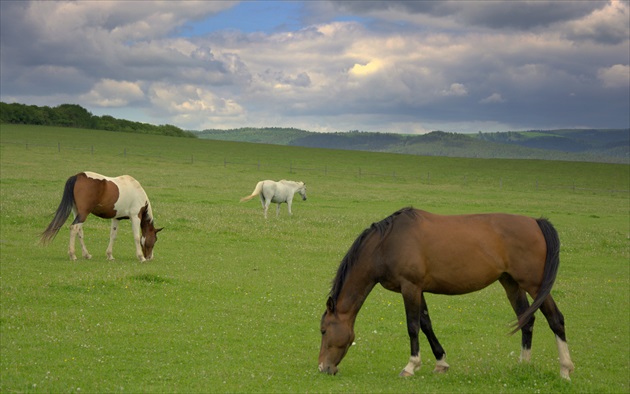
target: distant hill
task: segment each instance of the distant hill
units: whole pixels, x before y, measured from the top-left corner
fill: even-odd
[[[227,130],[206,130],[196,133],[200,138],[222,140],[337,149],[371,151],[433,156],[492,158],[509,158],[622,163],[628,163],[630,156],[630,129],[583,129],[514,131],[490,133],[465,134],[436,131],[427,134],[419,135],[352,131],[348,132],[320,133],[290,128],[240,128]]]

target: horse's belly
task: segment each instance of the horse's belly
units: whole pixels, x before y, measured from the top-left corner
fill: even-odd
[[[436,294],[457,295],[466,294],[480,290],[495,282],[500,276],[500,274],[488,272],[484,275],[479,275],[479,273],[469,274],[464,273],[454,274],[447,278],[429,278],[425,281],[425,285],[423,291]]]

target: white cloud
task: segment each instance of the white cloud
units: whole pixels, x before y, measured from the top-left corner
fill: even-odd
[[[575,39],[586,39],[607,44],[617,44],[628,40],[630,33],[630,3],[627,1],[613,0],[604,7],[596,10],[584,17],[567,23],[568,31],[569,36]]]
[[[630,66],[628,65],[617,64],[613,66],[608,68],[600,68],[598,71],[598,77],[602,82],[605,87],[610,88],[626,88],[630,87]]]
[[[245,114],[245,112],[242,106],[232,99],[222,98],[217,96],[209,90],[192,85],[173,85],[165,83],[154,83],[149,88],[149,99],[154,108],[153,110],[156,116],[165,117],[170,117],[183,127],[189,128],[201,124],[207,124],[210,120],[218,118],[237,118]]]
[[[448,89],[441,90],[441,94],[444,96],[459,96],[459,97],[468,95],[468,92],[464,84],[458,83],[452,83]]]
[[[365,77],[376,73],[383,69],[383,64],[380,60],[376,59],[368,62],[364,65],[357,63],[355,63],[349,71],[349,75],[356,77]]]
[[[479,101],[483,104],[502,103],[505,102],[505,101],[501,95],[501,94],[494,92],[496,93],[493,93],[489,96]]]
[[[88,104],[104,107],[119,107],[127,105],[135,101],[139,101],[144,98],[144,94],[138,83],[126,81],[117,81],[109,79],[104,79],[100,81],[86,94],[79,96],[80,100],[84,101]]]

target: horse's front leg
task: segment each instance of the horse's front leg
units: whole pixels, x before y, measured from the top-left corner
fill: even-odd
[[[410,340],[410,346],[411,354],[408,362],[400,374],[401,377],[406,377],[414,375],[415,371],[419,369],[421,365],[421,361],[418,334],[420,329],[421,293],[421,291],[417,286],[409,284],[401,289],[403,297],[406,315],[408,333]]]
[[[107,260],[114,260],[113,253],[113,245],[117,235],[117,231],[119,223],[118,219],[114,218],[113,220],[112,218],[110,233],[110,238],[108,246],[106,252]]]
[[[291,217],[292,214],[292,196],[287,199],[288,212]]]
[[[446,355],[444,350],[433,331],[431,322],[424,294],[421,295],[421,303],[420,324],[422,331],[428,340],[433,353],[436,359],[436,365],[434,371],[440,373],[448,371],[450,367],[446,360]]]
[[[141,236],[140,219],[136,216],[131,217],[132,231],[134,236],[134,240],[136,248],[136,255],[140,262],[145,262],[146,260],[143,253],[141,245]]]

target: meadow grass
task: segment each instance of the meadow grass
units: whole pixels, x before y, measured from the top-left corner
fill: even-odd
[[[0,392],[557,392],[629,392],[629,379],[629,167],[625,165],[514,160],[459,159],[298,148],[59,128],[2,125],[0,129],[0,293]],[[531,364],[519,365],[520,335],[507,336],[513,313],[500,285],[495,284],[477,293],[454,297],[427,294],[434,329],[447,352],[451,370],[441,375],[432,374],[434,361],[425,338],[420,338],[424,365],[413,378],[403,379],[396,376],[407,362],[409,347],[401,296],[375,287],[361,310],[355,327],[356,343],[342,362],[337,377],[317,373],[320,340],[319,323],[332,277],[350,244],[364,228],[409,204],[435,213],[505,212],[548,217],[558,229],[562,243],[560,272],[552,293],[565,316],[568,340],[576,368],[570,383],[560,379],[555,340],[540,312],[537,319]],[[92,260],[72,262],[67,258],[68,223],[51,245],[43,247],[37,241],[59,202],[66,178],[85,169],[109,175],[131,174],[142,183],[152,202],[157,226],[162,227],[153,262],[137,263],[129,222],[121,225],[114,249],[115,262],[105,259],[110,222],[90,216],[84,227]],[[295,201],[291,218],[283,205],[280,216],[264,220],[259,202],[238,203],[240,197],[250,194],[258,180],[284,178],[307,182],[308,201]]]

